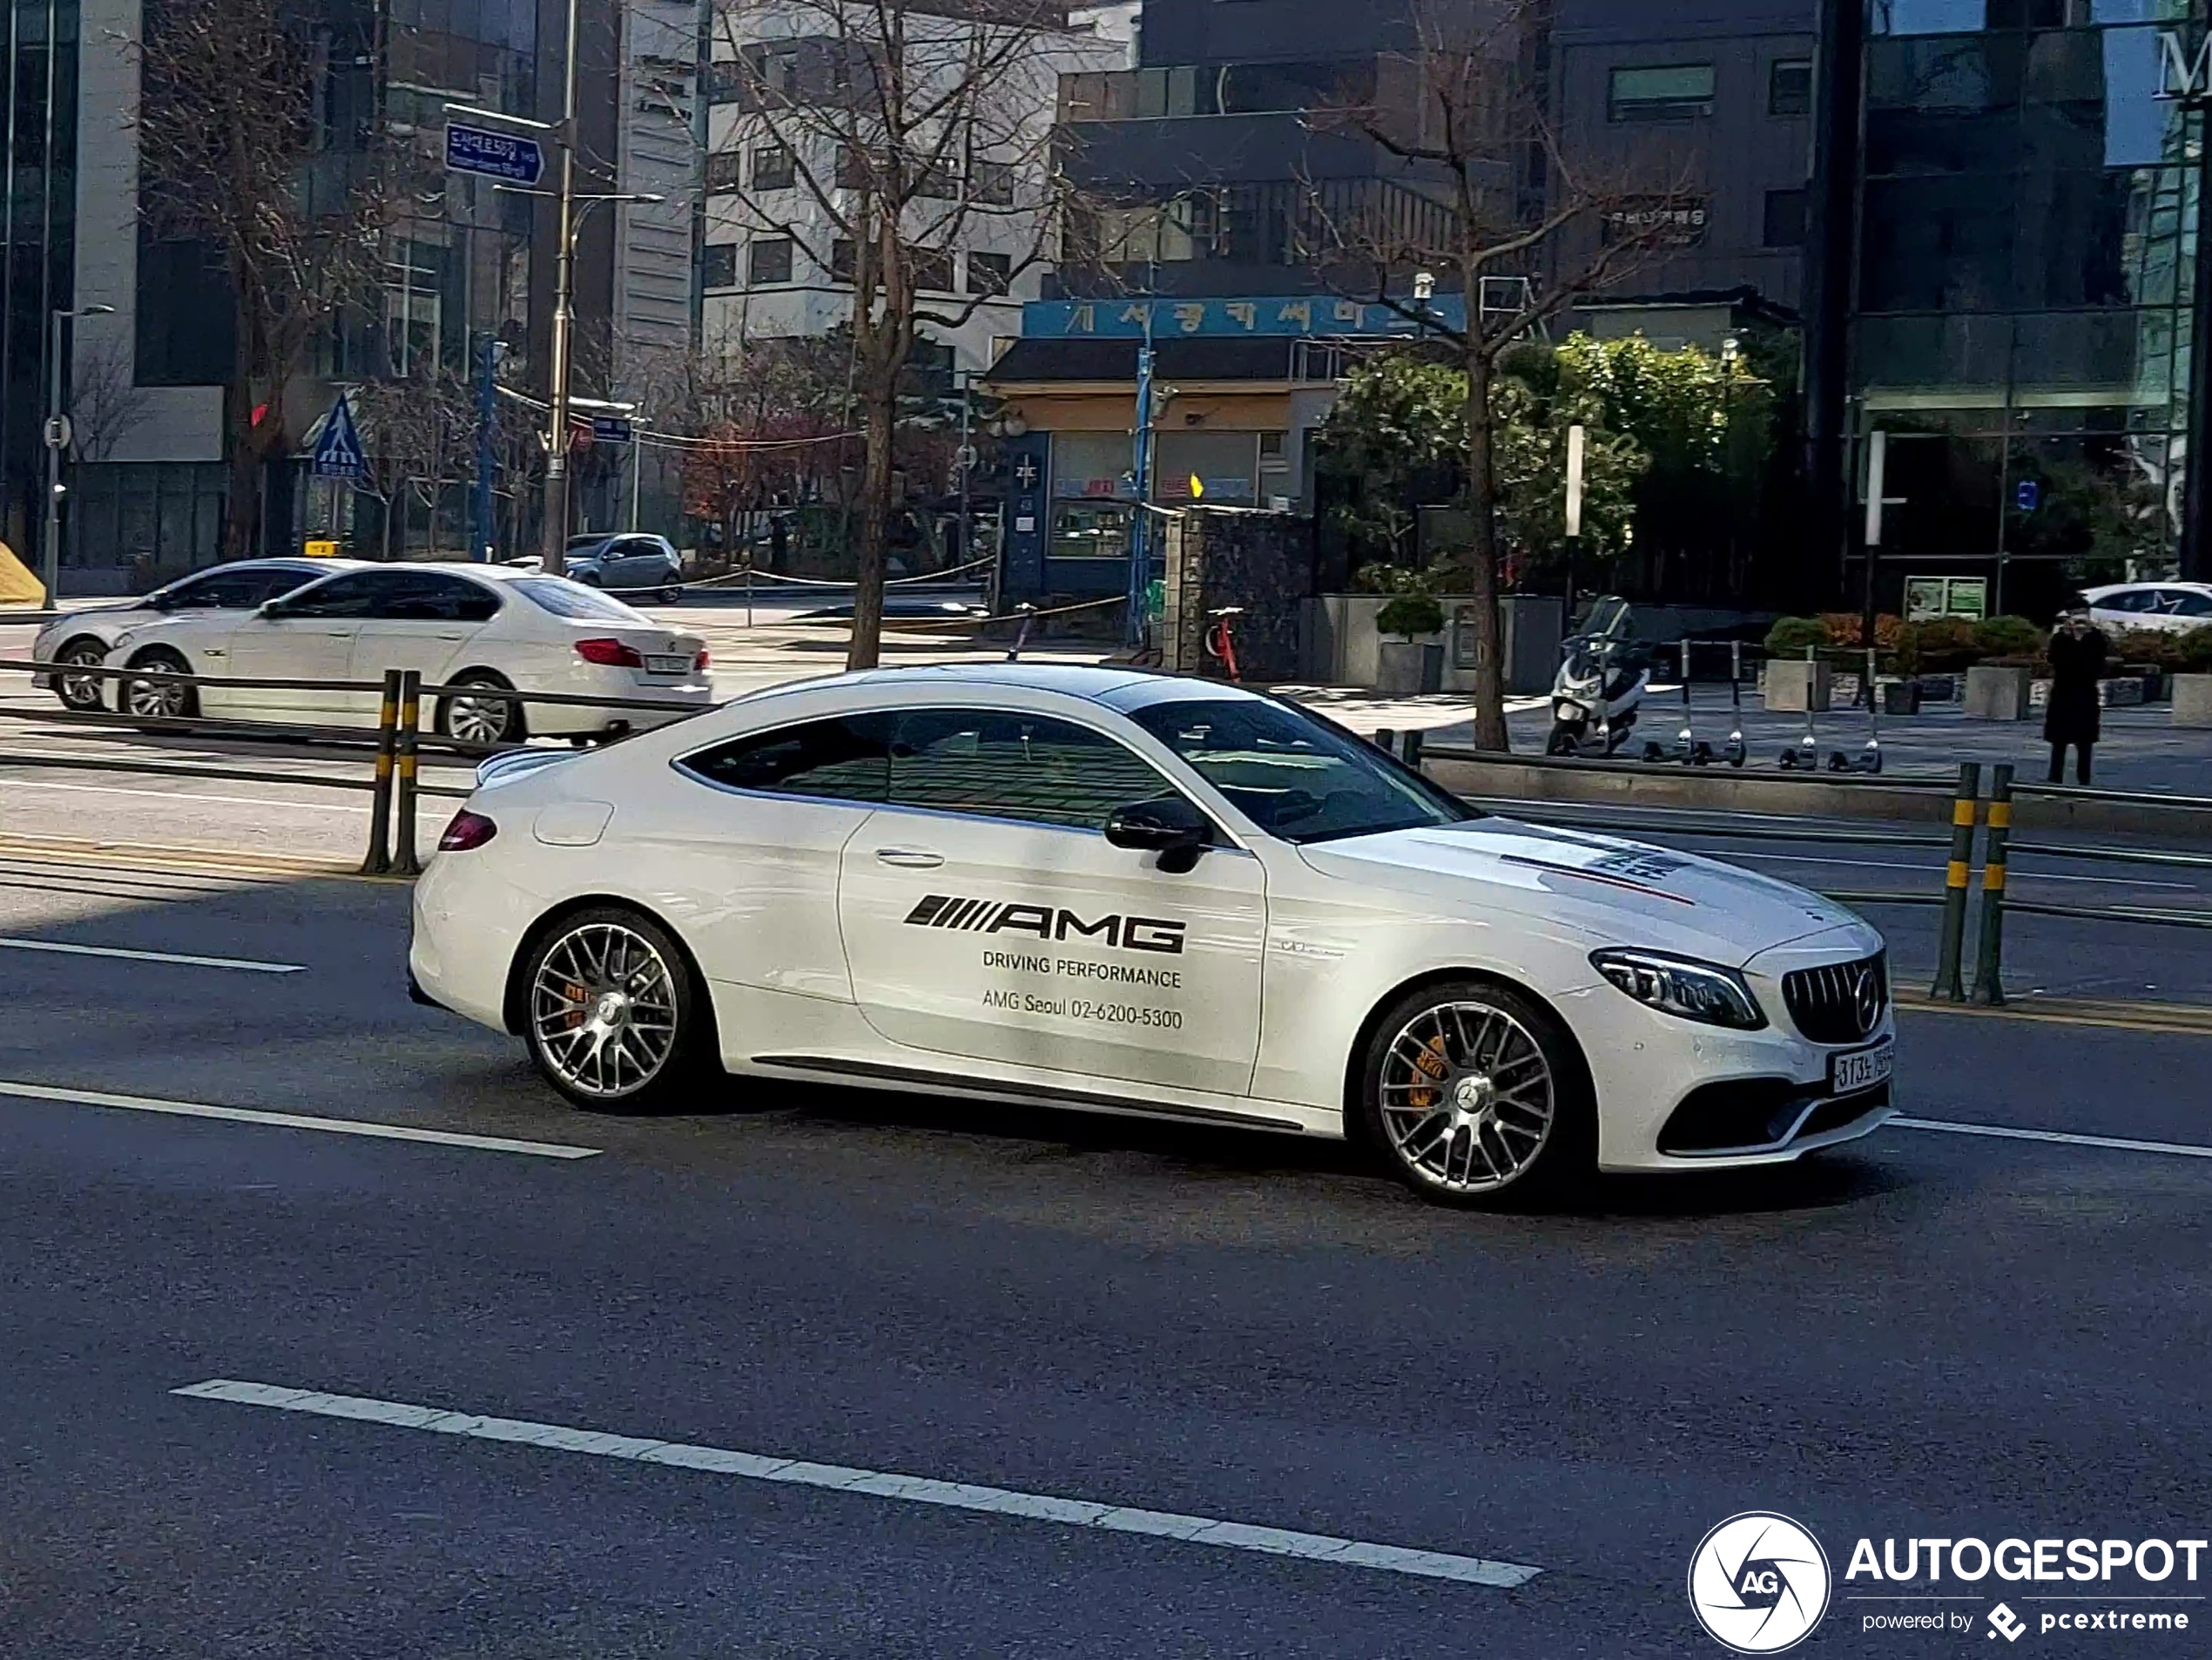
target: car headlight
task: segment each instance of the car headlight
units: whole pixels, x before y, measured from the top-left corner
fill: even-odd
[[[1655,952],[1629,948],[1607,948],[1592,953],[1590,962],[1610,983],[1646,1005],[1687,1020],[1740,1029],[1763,1029],[1768,1022],[1743,976],[1734,969]]]

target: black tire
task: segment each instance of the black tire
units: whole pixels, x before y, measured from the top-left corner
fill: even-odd
[[[142,718],[169,719],[191,719],[199,713],[197,687],[167,683],[125,680],[118,682],[118,706],[120,712]],[[189,674],[192,671],[187,661],[178,652],[165,647],[152,647],[134,656],[125,666],[161,673]]]
[[[65,708],[78,712],[97,712],[106,708],[106,687],[109,683],[104,679],[74,680],[57,672],[52,689]],[[53,656],[56,663],[103,665],[107,656],[107,646],[96,637],[84,635],[68,641]]]
[[[1594,1093],[1581,1054],[1559,1019],[1536,999],[1494,982],[1469,979],[1430,984],[1397,999],[1374,1022],[1358,1077],[1360,1124],[1371,1146],[1398,1178],[1431,1202],[1463,1208],[1519,1207],[1557,1202],[1586,1184],[1595,1168],[1596,1117]],[[1433,1057],[1440,1072],[1415,1058]]]
[[[507,699],[470,699],[456,693],[439,699],[435,723],[435,729],[442,737],[472,743],[521,743],[527,738],[527,719],[523,704]],[[510,691],[514,689],[505,678],[489,670],[471,670],[456,676],[450,684],[455,687],[482,686]]]
[[[669,605],[679,604],[684,597],[684,590],[681,587],[664,588],[660,592],[660,603]]]
[[[721,1076],[711,1007],[686,954],[664,927],[640,911],[610,904],[575,912],[537,931],[523,952],[518,998],[524,1039],[539,1074],[570,1104],[587,1110],[652,1112],[696,1108],[706,1087]]]

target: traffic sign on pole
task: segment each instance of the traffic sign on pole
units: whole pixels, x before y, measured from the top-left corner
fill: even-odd
[[[363,449],[345,396],[342,393],[325,419],[313,454],[312,474],[318,477],[360,480],[365,474]]]
[[[632,422],[625,416],[594,415],[590,422],[590,433],[593,442],[614,445],[627,445],[632,442]]]
[[[449,121],[446,130],[445,161],[447,169],[528,186],[536,186],[546,170],[543,146],[535,138]]]

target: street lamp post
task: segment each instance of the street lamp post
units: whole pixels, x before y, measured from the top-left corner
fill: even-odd
[[[62,361],[64,321],[75,318],[114,314],[114,307],[101,304],[75,309],[54,307],[50,315],[49,365],[49,415],[44,435],[48,452],[47,486],[42,555],[42,578],[46,608],[57,609],[62,484],[60,479],[61,456],[73,437],[64,406],[64,381]]]

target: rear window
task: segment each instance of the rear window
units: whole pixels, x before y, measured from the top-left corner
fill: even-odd
[[[508,584],[548,612],[570,619],[619,622],[651,625],[650,617],[599,590],[559,577],[536,576],[515,579]]]

